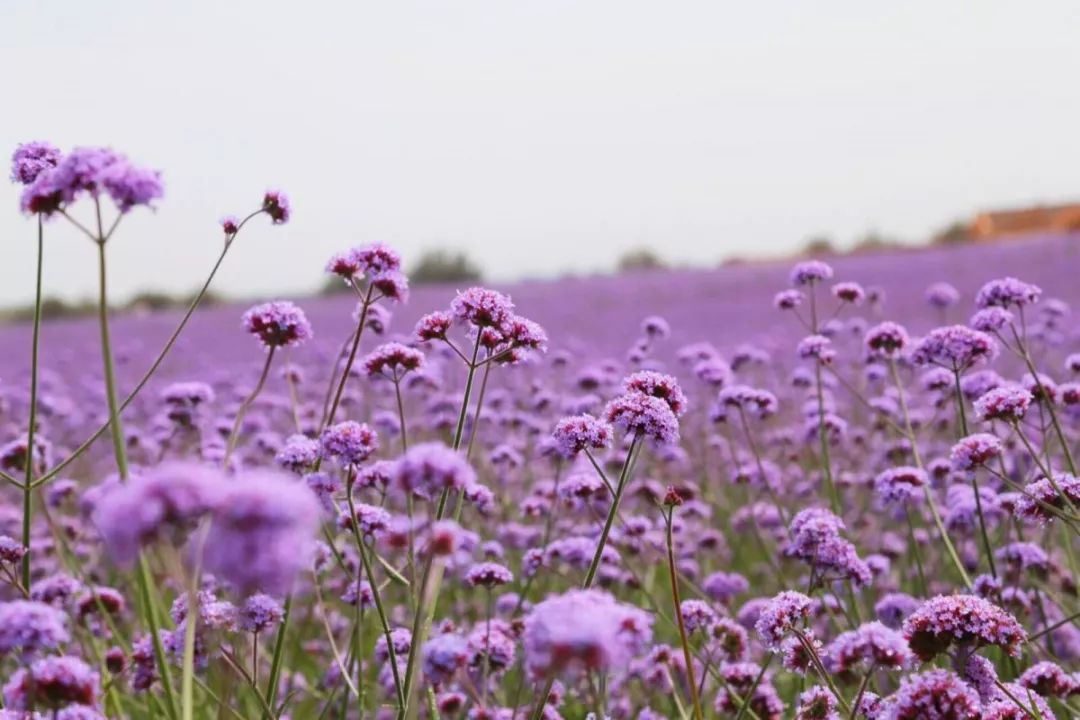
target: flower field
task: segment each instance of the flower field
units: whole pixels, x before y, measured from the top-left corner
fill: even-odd
[[[35,142],[16,150],[11,177],[22,186],[27,242],[46,243],[55,224],[75,224],[99,250],[99,317],[19,325],[0,330],[8,350],[0,364],[0,671],[4,718],[212,718],[731,719],[1036,720],[1080,715],[1080,510],[1080,338],[1069,308],[1077,300],[1075,239],[1061,237],[800,262],[523,283],[507,287],[409,286],[401,256],[386,244],[362,243],[301,272],[337,276],[350,294],[219,307],[111,317],[106,273],[110,245],[129,241],[122,218],[166,200],[160,176],[105,148],[60,150]],[[220,267],[251,225],[288,223],[294,212],[285,193],[269,191],[245,214],[208,224],[206,243],[221,243]]]

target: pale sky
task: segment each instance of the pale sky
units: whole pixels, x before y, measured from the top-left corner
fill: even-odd
[[[60,146],[108,145],[165,174],[166,194],[157,213],[133,212],[110,246],[112,286],[117,297],[141,289],[185,292],[200,284],[220,246],[219,217],[255,208],[267,186],[280,186],[294,201],[294,221],[280,229],[261,224],[235,247],[217,289],[242,296],[288,296],[315,288],[331,252],[378,239],[394,244],[408,260],[424,248],[446,245],[467,250],[495,280],[607,269],[628,246],[649,246],[673,262],[714,263],[728,255],[780,255],[820,232],[846,242],[872,228],[913,241],[979,208],[1080,198],[1080,3],[973,0],[730,2],[723,0],[463,0],[364,2],[245,0],[128,1],[0,0],[0,60],[5,101],[0,117],[0,147],[6,155],[21,141],[46,138]],[[17,213],[18,188],[0,181],[0,305],[27,301],[32,295],[34,224]],[[47,292],[78,298],[95,292],[91,244],[57,220],[48,227]]]

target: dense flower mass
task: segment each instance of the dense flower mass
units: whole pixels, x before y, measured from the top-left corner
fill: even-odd
[[[1065,241],[1045,241],[1037,264],[1021,242],[800,262],[790,273],[767,262],[700,273],[673,271],[517,285],[513,290],[409,282],[403,268],[426,266],[382,243],[361,244],[334,254],[324,267],[339,290],[304,304],[268,303],[251,309],[238,329],[235,309],[185,314],[103,312],[42,329],[40,354],[18,350],[33,328],[1,330],[10,347],[0,378],[0,671],[4,718],[395,717],[660,720],[1020,719],[1073,717],[1080,689],[1075,538],[1080,527],[1080,335],[1070,310],[1076,291]],[[72,221],[104,247],[125,212],[160,201],[161,177],[104,148],[59,151],[44,142],[18,147],[11,170],[32,233]],[[250,221],[288,223],[292,208],[284,193],[273,191],[207,231],[225,257]],[[1025,273],[1047,289],[1006,277],[978,287],[988,274]]]
[[[1027,634],[1015,618],[1003,609],[980,597],[972,595],[954,595],[933,597],[913,612],[904,622],[904,633],[914,653],[927,662],[952,644],[976,646],[992,645],[1000,647],[1013,656],[1019,655],[1021,643],[1026,640]]]

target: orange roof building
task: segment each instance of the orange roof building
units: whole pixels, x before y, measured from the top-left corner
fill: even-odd
[[[984,212],[976,216],[971,225],[970,234],[975,239],[993,239],[1006,236],[1040,233],[1067,233],[1080,231],[1080,203],[1052,206],[1037,206],[1018,209]]]

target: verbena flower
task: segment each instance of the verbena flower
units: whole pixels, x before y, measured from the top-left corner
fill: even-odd
[[[202,517],[218,507],[227,481],[222,472],[201,464],[186,462],[167,462],[133,477],[126,484],[119,484],[108,490],[98,502],[93,513],[93,520],[100,533],[111,558],[123,567],[133,564],[141,548],[159,539],[181,545],[187,534]]]
[[[790,281],[793,286],[802,286],[809,285],[831,279],[833,275],[833,269],[825,262],[814,260],[797,263],[793,268],[790,274]]]
[[[12,156],[11,180],[23,185],[30,185],[43,173],[56,167],[62,156],[59,149],[44,141],[34,141],[21,144],[17,147]]]
[[[959,301],[960,297],[959,291],[952,285],[946,282],[939,282],[933,284],[926,289],[925,296],[926,300],[931,306],[939,308],[945,308],[953,306]]]
[[[0,655],[12,654],[25,660],[46,652],[57,650],[70,641],[70,637],[67,626],[67,617],[63,612],[48,604],[32,600],[15,600],[0,604]]]
[[[344,465],[359,465],[368,459],[379,447],[378,434],[365,423],[347,420],[326,428],[320,436],[320,443],[322,452],[325,456],[339,460]]]
[[[946,670],[933,670],[902,679],[900,687],[887,703],[883,717],[887,720],[968,720],[981,717],[981,701],[975,690],[954,673]]]
[[[638,392],[632,392],[620,396],[609,402],[604,411],[604,419],[613,425],[620,428],[633,435],[639,434],[661,445],[669,445],[677,443],[679,439],[679,429],[678,420],[667,402],[658,398]]]
[[[1033,400],[1032,394],[1021,386],[1007,386],[992,389],[975,401],[974,406],[977,416],[983,420],[1000,420],[1008,422],[1016,422],[1023,419]]]
[[[407,492],[421,491],[435,497],[445,490],[461,490],[476,483],[476,473],[462,455],[441,443],[431,442],[413,445],[393,466],[393,482]]]
[[[30,665],[16,671],[2,689],[6,707],[19,710],[29,710],[34,707],[50,708],[56,710],[72,705],[81,705],[91,707],[97,704],[101,691],[99,674],[78,657],[63,655],[40,658]]]
[[[987,362],[995,358],[998,352],[998,345],[990,335],[961,325],[954,325],[935,329],[917,343],[912,356],[915,363],[922,365],[935,364],[954,371],[962,371],[978,363]]]
[[[204,566],[207,571],[225,579],[243,595],[261,591],[278,597],[289,592],[298,573],[307,567],[314,548],[314,539],[320,516],[320,505],[312,491],[295,479],[271,472],[261,471],[243,474],[229,482],[223,490],[204,544]]]
[[[291,217],[291,204],[287,196],[279,190],[273,189],[265,191],[262,208],[270,217],[274,224],[285,224]]]
[[[778,594],[762,607],[760,614],[755,624],[755,628],[766,646],[775,651],[780,649],[781,642],[792,629],[800,629],[805,620],[809,618],[813,602],[804,594],[794,591],[785,591]]]
[[[538,603],[526,617],[523,640],[526,667],[535,678],[592,671],[608,671],[627,667],[631,657],[638,653],[651,636],[651,617],[635,607],[617,602],[610,594],[596,590],[573,590]]]
[[[971,595],[959,595],[943,596],[939,595],[929,600],[913,612],[904,622],[903,631],[913,651],[922,661],[929,661],[953,644],[975,647],[990,645],[1000,647],[1010,655],[1018,656],[1027,634],[1014,617],[999,607],[982,598]]]
[[[976,297],[977,307],[984,308],[995,306],[1007,308],[1013,306],[1020,307],[1036,303],[1043,292],[1038,286],[1024,282],[1012,277],[1006,277],[988,282],[980,289]]]
[[[293,303],[286,301],[276,301],[254,306],[244,314],[242,322],[245,329],[260,340],[267,348],[286,347],[298,345],[312,337],[312,329],[303,311]]]

